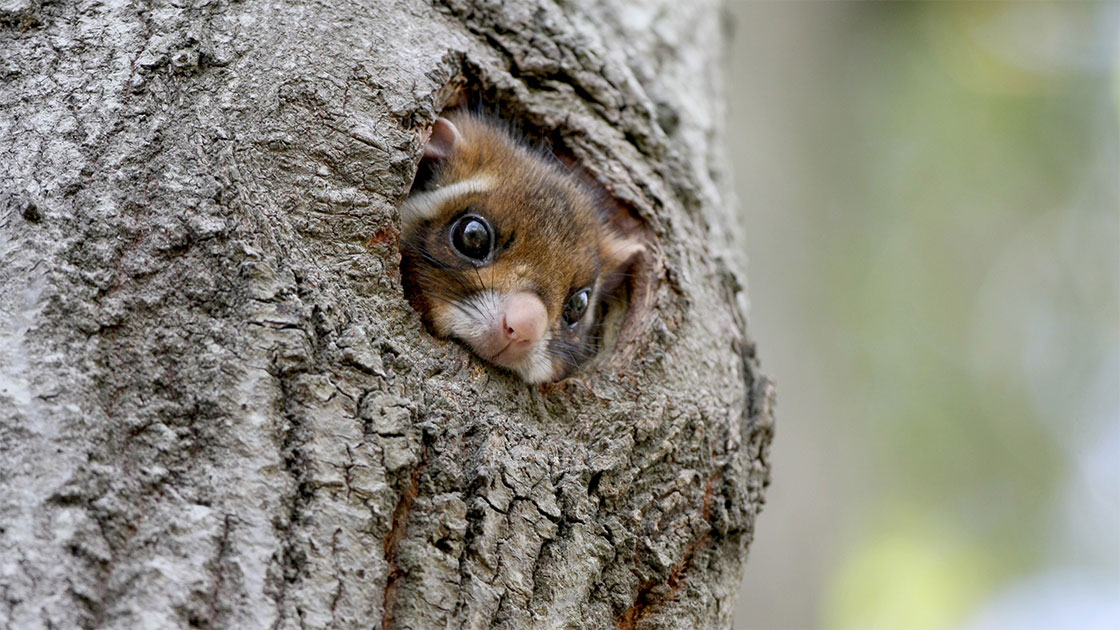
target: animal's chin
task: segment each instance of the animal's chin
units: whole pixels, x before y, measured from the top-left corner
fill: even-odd
[[[477,354],[485,358],[488,362],[517,374],[521,379],[529,383],[536,383],[545,382],[553,379],[555,370],[550,363],[546,364],[537,357],[539,342],[538,343],[521,345],[510,344],[495,353],[489,355],[475,348]]]
[[[533,353],[535,344],[519,344],[515,342],[509,342],[501,349],[487,359],[498,365],[512,369],[524,362]]]
[[[530,366],[529,367],[521,366],[516,367],[512,366],[502,366],[516,374],[525,382],[531,384],[536,384],[548,382],[556,380],[556,370],[550,366],[547,371],[537,370]]]

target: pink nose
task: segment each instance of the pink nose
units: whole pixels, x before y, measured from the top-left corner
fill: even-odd
[[[543,335],[547,326],[547,312],[543,303],[534,293],[521,292],[512,295],[507,301],[502,320],[503,331],[507,339],[514,342],[531,343],[540,339]]]

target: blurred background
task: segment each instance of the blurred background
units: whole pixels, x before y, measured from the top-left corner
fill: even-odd
[[[728,1],[736,31],[729,65],[731,154],[748,240],[752,335],[759,344],[763,369],[778,381],[777,433],[772,452],[773,480],[747,563],[735,628],[1120,629],[1120,70],[1120,3],[801,3]]]

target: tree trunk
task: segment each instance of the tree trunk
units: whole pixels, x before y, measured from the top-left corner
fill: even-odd
[[[324,2],[165,2],[5,0],[0,8],[0,626],[7,628],[728,628],[741,567],[768,477],[771,390],[746,339],[738,234],[722,154],[720,59],[725,32],[719,5],[652,0],[625,9],[595,0]],[[454,93],[477,93],[525,126],[551,136],[645,226],[652,248],[628,318],[608,360],[559,385],[529,386],[484,364],[457,345],[428,336],[401,293],[397,206],[409,189],[427,127]]]

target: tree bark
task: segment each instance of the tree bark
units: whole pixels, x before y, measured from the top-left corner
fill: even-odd
[[[720,57],[726,32],[718,5],[652,0],[624,9],[596,0],[321,2],[164,2],[7,0],[0,5],[0,626],[6,628],[728,628],[741,568],[768,477],[771,385],[759,373],[745,329],[741,247],[722,151]],[[456,91],[474,90],[525,126],[549,133],[647,229],[652,250],[628,320],[608,359],[559,385],[529,386],[480,362],[458,345],[429,337],[401,294],[397,207],[410,187],[426,128]]]

